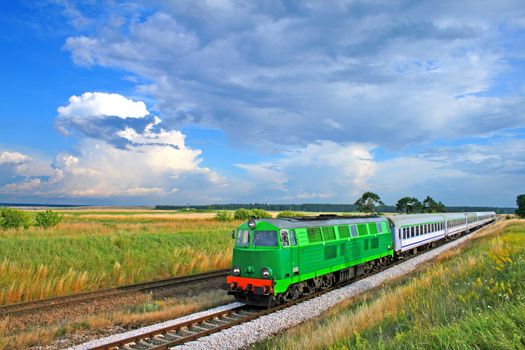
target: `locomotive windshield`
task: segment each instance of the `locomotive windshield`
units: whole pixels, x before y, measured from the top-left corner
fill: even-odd
[[[245,247],[247,247],[248,246],[250,242],[249,235],[250,231],[246,230],[241,230],[238,232],[238,236],[236,242],[236,246]]]
[[[275,231],[255,231],[254,234],[254,238],[253,243],[255,247],[277,247],[278,243],[277,232]]]

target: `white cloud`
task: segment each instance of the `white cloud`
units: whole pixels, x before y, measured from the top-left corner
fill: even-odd
[[[79,96],[74,95],[69,98],[69,105],[58,107],[58,118],[86,118],[115,116],[121,118],[142,118],[149,114],[145,104],[141,101],[133,101],[119,94],[113,93],[90,92],[86,92]]]
[[[237,164],[238,167],[244,169],[254,184],[250,194],[253,198],[263,199],[272,202],[312,200],[347,201],[369,187],[369,180],[376,174],[376,165],[373,160],[372,151],[375,146],[355,143],[342,145],[329,141],[319,141],[300,148],[287,151],[281,158],[273,162],[265,162],[254,164]]]
[[[223,177],[208,168],[201,166],[201,150],[189,148],[185,144],[185,135],[176,130],[167,131],[161,127],[162,121],[157,117],[150,115],[143,102],[130,100],[120,95],[94,92],[70,97],[68,105],[59,108],[58,120],[69,127],[74,126],[78,139],[76,154],[59,153],[43,172],[35,174],[35,164],[42,161],[32,161],[28,156],[14,152],[0,152],[0,163],[9,163],[26,166],[25,171],[19,171],[15,180],[0,186],[0,193],[60,198],[113,198],[118,199],[133,197],[137,200],[152,203],[160,199],[173,201],[179,203],[195,198],[202,201],[213,198],[219,190],[226,189],[229,185]],[[91,122],[82,124],[66,124],[77,117]],[[125,140],[125,147],[118,147],[116,140]],[[195,186],[202,192],[198,195],[194,195]],[[100,133],[90,132],[93,128],[104,131]]]
[[[24,154],[18,152],[14,152],[2,151],[4,152],[0,152],[0,165],[7,164],[21,164],[29,161],[30,157]]]

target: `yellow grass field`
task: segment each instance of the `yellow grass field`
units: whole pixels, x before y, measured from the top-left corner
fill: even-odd
[[[214,213],[185,213],[139,209],[98,209],[71,209],[60,211],[65,216],[61,224],[48,230],[36,227],[25,229],[0,231],[0,304],[13,303],[151,280],[203,272],[230,267],[231,251],[233,243],[230,236],[231,229],[238,225],[238,221],[220,222],[213,219]],[[29,210],[32,216],[37,211]]]

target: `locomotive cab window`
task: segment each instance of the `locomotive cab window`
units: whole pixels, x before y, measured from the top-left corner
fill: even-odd
[[[247,247],[249,244],[249,237],[250,231],[246,230],[239,230],[238,232],[238,236],[236,242],[236,246],[241,247]]]
[[[276,231],[254,231],[254,235],[253,242],[254,247],[277,247],[278,244],[277,233]]]
[[[289,238],[288,233],[286,230],[282,230],[281,233],[281,239],[282,245],[283,247],[287,247],[290,246],[290,242]]]
[[[296,242],[295,234],[294,230],[290,230],[289,233],[290,242],[292,246],[296,246],[297,243]]]

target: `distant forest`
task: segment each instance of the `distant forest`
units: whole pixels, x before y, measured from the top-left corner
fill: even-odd
[[[234,204],[219,204],[192,206],[188,205],[184,206],[178,205],[157,205],[154,209],[161,210],[235,210],[241,208],[252,209],[257,208],[270,211],[282,211],[286,210],[304,212],[353,212],[357,211],[357,206],[350,204],[318,204],[314,203],[298,204],[270,204],[264,203]],[[462,206],[446,206],[446,212],[462,212],[485,211],[493,211],[499,214],[514,214],[515,208],[482,207]],[[380,212],[396,212],[396,207],[388,205],[377,206]]]

